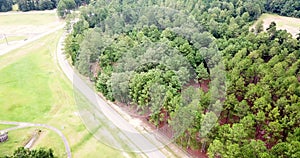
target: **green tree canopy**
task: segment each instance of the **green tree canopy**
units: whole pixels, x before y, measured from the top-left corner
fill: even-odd
[[[76,5],[75,1],[73,0],[60,0],[57,6],[57,12],[59,17],[63,18],[67,17],[65,16],[71,12],[71,10],[75,9]]]
[[[19,148],[15,150],[13,155],[8,155],[4,157],[7,158],[55,158],[54,154],[52,149],[46,149],[42,148],[38,149],[32,149],[32,150],[24,148],[25,147],[19,147]]]

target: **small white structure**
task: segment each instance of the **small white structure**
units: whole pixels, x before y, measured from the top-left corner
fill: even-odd
[[[3,142],[4,142],[8,140],[8,132],[1,132],[0,135],[0,143]]]

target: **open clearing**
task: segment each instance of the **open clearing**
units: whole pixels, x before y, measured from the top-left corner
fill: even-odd
[[[265,13],[267,14],[262,14],[258,20],[254,24],[251,28],[253,28],[253,26],[255,26],[258,21],[263,21],[264,30],[266,30],[273,21],[277,24],[277,29],[286,30],[294,36],[292,37],[296,37],[297,35],[300,31],[300,19],[298,18],[287,17],[281,16],[274,14],[269,14]]]
[[[0,57],[0,120],[13,121],[31,122],[48,124],[57,128],[62,131],[67,138],[71,147],[73,157],[123,157],[122,152],[106,146],[98,142],[85,128],[76,112],[77,111],[72,86],[60,69],[57,64],[55,52],[58,40],[62,34],[62,30],[49,35]],[[0,157],[13,152],[18,146],[22,146],[27,137],[35,128],[27,128],[9,132],[9,141],[0,144]],[[34,147],[50,147],[54,149],[55,154],[59,157],[64,157],[65,153],[64,146],[59,136],[49,130],[44,129],[42,134],[34,145]],[[84,97],[80,98],[77,97],[76,100],[80,99],[87,104],[89,104]],[[11,14],[7,19],[18,21],[13,19],[15,14]],[[8,128],[12,126],[0,125],[1,129]],[[44,23],[42,19],[35,24]],[[25,14],[35,17],[35,14]],[[0,28],[1,32],[4,29]]]
[[[62,24],[62,21],[58,19],[58,18],[55,11],[36,11],[34,12],[28,12],[24,13],[20,12],[14,12],[0,13],[0,51],[8,47],[17,43],[24,42],[25,40],[30,39],[49,30],[54,28]],[[6,37],[8,41],[8,46],[5,39],[5,38]]]

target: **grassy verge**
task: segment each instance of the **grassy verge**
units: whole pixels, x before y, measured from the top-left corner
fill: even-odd
[[[71,146],[74,157],[122,157],[122,152],[115,150],[100,143],[86,130],[77,113],[77,109],[75,103],[72,86],[58,67],[55,56],[56,44],[62,33],[62,31],[54,33],[10,53],[0,57],[0,119],[11,121],[23,121],[49,124],[61,130],[66,136]],[[60,157],[66,153],[62,142],[59,136],[52,132],[47,130],[43,136],[36,142],[35,147],[49,147],[53,148],[55,153]],[[9,133],[10,141],[0,144],[0,157],[13,152],[18,146],[22,145],[23,137],[15,137],[25,135],[28,129],[20,129]],[[83,102],[89,103],[83,98]]]
[[[24,40],[28,37],[24,36],[11,36],[7,37],[7,41],[10,45],[10,41],[11,42],[17,41]],[[6,39],[5,38],[1,38],[3,39],[0,39],[0,44],[6,44]]]
[[[3,130],[9,128],[14,127],[14,125],[4,125],[0,124],[0,130]]]

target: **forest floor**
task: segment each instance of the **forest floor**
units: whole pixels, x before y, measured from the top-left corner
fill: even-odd
[[[300,18],[296,18],[290,17],[281,16],[274,14],[270,14],[264,13],[266,14],[262,14],[259,19],[255,22],[253,26],[250,27],[253,28],[254,28],[258,21],[263,21],[263,26],[265,31],[268,28],[271,23],[271,22],[275,22],[277,25],[277,29],[286,30],[293,35],[294,39],[296,37],[299,32],[300,34]]]
[[[50,125],[59,129],[66,137],[71,147],[73,157],[124,157],[123,152],[111,148],[97,141],[90,132],[86,129],[77,113],[76,102],[74,98],[74,93],[72,85],[65,76],[58,66],[56,58],[56,49],[58,41],[64,31],[60,30],[35,41],[27,44],[4,55],[0,55],[0,120],[7,121],[15,121],[41,123]],[[10,154],[19,146],[23,146],[30,136],[36,128],[27,128],[9,131],[9,141],[0,144],[0,157]],[[41,147],[52,148],[56,156],[61,157],[65,157],[65,149],[62,141],[57,134],[47,129],[42,129],[42,133],[38,140],[34,144],[33,148]],[[8,28],[13,32],[15,26],[23,23],[16,24],[15,22],[19,17],[14,14],[7,15],[5,24],[0,24],[0,31],[9,32],[4,29]],[[53,23],[45,21],[46,17],[40,16],[41,19],[35,23],[37,24]],[[37,15],[33,13],[26,13],[28,19],[34,19]],[[0,125],[0,129],[10,128],[12,126]],[[84,97],[80,98],[75,99],[80,99],[87,104],[90,104]],[[4,25],[14,23],[12,28],[4,27]],[[24,29],[18,36],[30,30]],[[50,16],[55,21],[55,14]],[[39,31],[43,34],[43,28]],[[36,14],[42,15],[41,11]],[[129,156],[135,157],[134,153]],[[2,13],[0,16],[2,23]],[[48,13],[44,16],[49,17]],[[28,21],[23,20],[24,24]],[[21,18],[24,15],[20,14]]]

